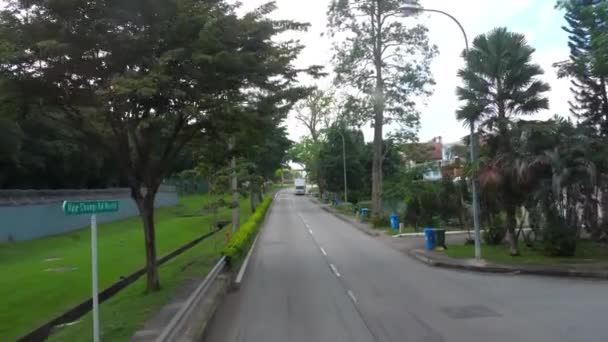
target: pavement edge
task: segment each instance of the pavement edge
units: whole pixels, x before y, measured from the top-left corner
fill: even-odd
[[[365,227],[359,222],[342,214],[327,206],[321,204],[317,200],[312,202],[319,204],[320,208],[325,211],[331,214],[337,218],[352,226],[366,234],[370,236],[376,237],[381,235],[381,233],[373,231],[369,228]]]
[[[608,280],[608,271],[595,271],[570,269],[563,269],[535,267],[520,267],[507,265],[493,264],[479,265],[469,264],[455,260],[446,261],[439,258],[434,258],[430,256],[426,252],[415,249],[409,251],[407,254],[414,259],[430,266],[451,269],[463,270],[481,273],[508,274],[515,275],[520,275],[518,274],[557,277],[568,278],[576,278],[602,280]]]
[[[240,267],[238,272],[232,284],[232,290],[239,290],[241,285],[249,263],[251,257],[254,251],[257,244],[258,239],[262,232],[267,222],[268,217],[273,209],[276,199],[280,191],[277,191],[273,196],[273,202],[270,207],[266,213],[264,218],[256,234],[256,236],[243,262]]]

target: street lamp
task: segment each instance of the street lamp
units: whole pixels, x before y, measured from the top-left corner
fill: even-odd
[[[342,138],[343,152],[343,166],[344,186],[344,202],[348,204],[348,198],[347,181],[346,160],[345,139],[345,138],[342,132],[338,131],[337,131],[341,137]]]
[[[474,163],[477,158],[475,135],[475,122],[471,119],[470,126],[470,148],[472,171],[472,194],[473,214],[475,246],[475,259],[481,259],[480,236],[479,207],[479,203],[477,189],[477,178],[475,172]],[[467,35],[462,25],[455,17],[448,13],[440,10],[423,8],[424,7],[412,6],[404,6],[401,8],[404,12],[411,11],[431,12],[443,14],[453,20],[459,27],[464,37],[465,43],[465,58],[469,53],[469,43]]]

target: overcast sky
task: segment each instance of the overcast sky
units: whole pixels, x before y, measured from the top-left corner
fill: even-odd
[[[551,108],[535,117],[548,118],[555,114],[568,115],[569,80],[558,80],[552,64],[568,58],[567,34],[560,28],[565,24],[562,13],[554,9],[555,0],[420,0],[424,7],[445,10],[461,21],[471,41],[479,34],[487,32],[498,26],[505,26],[513,31],[525,34],[529,42],[537,51],[533,57],[534,62],[540,64],[545,71],[544,79],[553,87],[549,95]],[[448,18],[439,14],[426,14],[420,18],[429,28],[431,42],[438,46],[440,54],[433,62],[432,70],[437,83],[434,94],[428,101],[428,105],[420,108],[421,114],[420,140],[424,141],[436,136],[444,136],[444,141],[453,142],[468,133],[455,118],[455,111],[459,105],[454,90],[460,83],[456,73],[463,63],[459,55],[464,47],[464,41],[458,27]],[[277,0],[278,10],[271,16],[275,18],[292,19],[311,23],[311,29],[305,33],[294,34],[306,47],[298,61],[299,66],[318,64],[326,66],[327,71],[331,71],[330,59],[332,54],[330,42],[320,35],[326,31],[326,11],[331,0]],[[287,122],[291,139],[298,140],[306,131],[291,118]],[[268,1],[262,0],[242,0],[244,9],[251,9]],[[372,133],[370,128],[364,130],[367,139],[371,141]],[[330,80],[317,81],[322,86],[328,85]]]

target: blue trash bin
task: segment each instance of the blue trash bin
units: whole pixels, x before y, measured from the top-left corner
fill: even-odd
[[[398,230],[399,228],[399,217],[397,214],[394,214],[390,215],[390,225],[393,230]]]
[[[428,250],[433,250],[435,247],[436,243],[436,239],[434,229],[430,228],[425,228],[424,231],[425,236],[426,248]]]
[[[369,209],[367,208],[361,208],[361,216],[364,218],[368,218],[369,216]]]

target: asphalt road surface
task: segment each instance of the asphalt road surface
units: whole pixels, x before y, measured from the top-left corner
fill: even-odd
[[[284,191],[278,194],[267,219],[240,290],[229,294],[210,324],[205,340],[209,342],[300,342],[379,341],[420,342],[442,341],[459,342],[485,341],[504,342],[608,341],[608,282],[526,276],[477,274],[429,267],[411,259],[379,239],[366,235],[321,209],[307,198],[294,196],[291,192]]]

